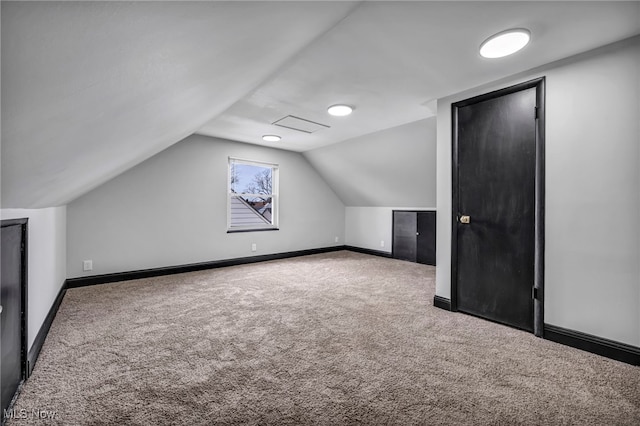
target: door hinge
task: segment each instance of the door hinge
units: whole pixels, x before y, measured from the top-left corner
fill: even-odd
[[[539,298],[538,288],[534,287],[532,287],[532,299],[536,300],[540,299]]]
[[[535,119],[538,119],[539,117],[539,109],[538,107],[534,107],[534,111]]]

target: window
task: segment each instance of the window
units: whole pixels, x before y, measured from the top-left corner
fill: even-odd
[[[228,192],[228,232],[267,230],[278,229],[278,165],[237,159],[229,157]]]

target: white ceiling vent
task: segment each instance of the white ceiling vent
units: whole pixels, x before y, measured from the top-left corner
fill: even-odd
[[[319,123],[301,118],[289,115],[271,124],[299,131],[310,134],[322,129],[330,128],[330,126]]]

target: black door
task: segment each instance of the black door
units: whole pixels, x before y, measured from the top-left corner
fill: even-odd
[[[18,221],[2,221],[1,234],[1,261],[0,304],[2,308],[0,315],[1,388],[1,402],[3,416],[21,382],[26,376],[26,337],[25,333],[26,279],[26,219]]]
[[[414,262],[417,260],[417,245],[416,241],[417,233],[417,227],[416,212],[412,211],[393,211],[393,235],[392,250],[394,258]]]
[[[414,262],[431,265],[435,266],[436,246],[436,211],[409,211],[393,210],[393,238],[392,253],[394,258]]]
[[[534,316],[535,309],[541,314],[541,307],[534,306],[535,289],[541,289],[541,247],[542,197],[538,198],[542,189],[542,145],[539,119],[544,79],[525,84],[454,104],[454,215],[453,264],[456,293],[456,306],[458,310],[529,331],[541,329],[541,315]]]
[[[417,262],[419,263],[436,266],[436,211],[422,211],[417,213]]]

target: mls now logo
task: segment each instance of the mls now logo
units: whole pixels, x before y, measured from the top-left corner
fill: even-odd
[[[4,409],[4,419],[39,419],[44,420],[46,419],[51,420],[55,419],[57,415],[56,411],[51,410],[31,409],[33,410],[22,409],[18,410],[14,409]]]

